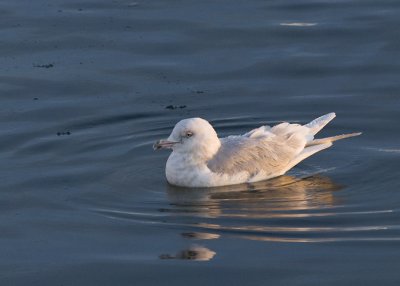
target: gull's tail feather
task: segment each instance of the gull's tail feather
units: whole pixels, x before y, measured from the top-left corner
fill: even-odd
[[[301,152],[287,165],[282,174],[286,173],[288,171],[296,165],[305,159],[318,152],[328,148],[331,146],[332,146],[332,142],[327,142],[321,144],[304,148],[302,152]]]
[[[326,143],[330,143],[339,140],[352,137],[358,136],[362,134],[361,132],[356,132],[358,133],[345,134],[329,137],[319,139],[315,139],[310,142],[307,143],[306,147],[317,145],[325,144]]]
[[[313,140],[307,143],[304,149],[288,164],[284,170],[283,174],[305,159],[318,152],[328,148],[332,146],[333,142],[339,140],[352,137],[358,136],[363,133],[359,132],[357,133],[345,134]],[[331,120],[335,117],[333,113],[333,117],[324,121],[323,123],[318,125],[318,127],[321,127],[317,132]],[[320,119],[317,119],[312,122]]]
[[[310,129],[310,133],[313,135],[317,134],[318,132],[332,120],[336,117],[336,115],[333,111],[332,113],[327,114],[320,117],[316,119],[305,125],[304,126],[309,128]]]

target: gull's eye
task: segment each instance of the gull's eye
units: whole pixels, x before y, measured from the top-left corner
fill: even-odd
[[[193,136],[193,132],[189,131],[188,130],[185,134],[186,137],[189,138]]]

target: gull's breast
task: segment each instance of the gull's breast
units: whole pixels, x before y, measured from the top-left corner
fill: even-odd
[[[204,165],[198,164],[194,164],[188,161],[186,157],[176,153],[172,152],[167,161],[166,166],[166,177],[169,183],[175,185],[179,186],[194,187],[201,187],[208,186],[210,181],[210,172],[208,168]]]
[[[167,164],[165,170],[165,174],[169,183],[173,185],[184,187],[213,187],[238,184],[247,182],[251,176],[248,171],[240,171],[234,174],[222,173],[217,173],[210,170],[206,164],[199,164],[195,165],[188,162],[184,156],[172,152],[167,161]]]
[[[168,159],[166,166],[166,177],[168,182],[173,185],[188,187],[211,187],[244,183],[249,180],[250,174],[244,170],[234,174],[220,173],[216,173],[210,170],[206,164],[193,164],[187,160],[187,158],[179,154],[172,152]]]

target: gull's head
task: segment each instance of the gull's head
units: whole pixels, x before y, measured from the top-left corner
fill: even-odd
[[[173,150],[174,152],[193,157],[193,159],[207,160],[214,156],[220,146],[220,142],[215,131],[208,121],[200,118],[190,118],[179,121],[174,128],[167,140],[159,140],[152,146],[155,150],[168,148]]]

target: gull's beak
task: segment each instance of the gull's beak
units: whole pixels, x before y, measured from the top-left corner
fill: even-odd
[[[153,145],[153,149],[155,150],[164,149],[171,149],[175,144],[180,143],[180,142],[165,140],[158,140],[160,141],[156,141]]]

